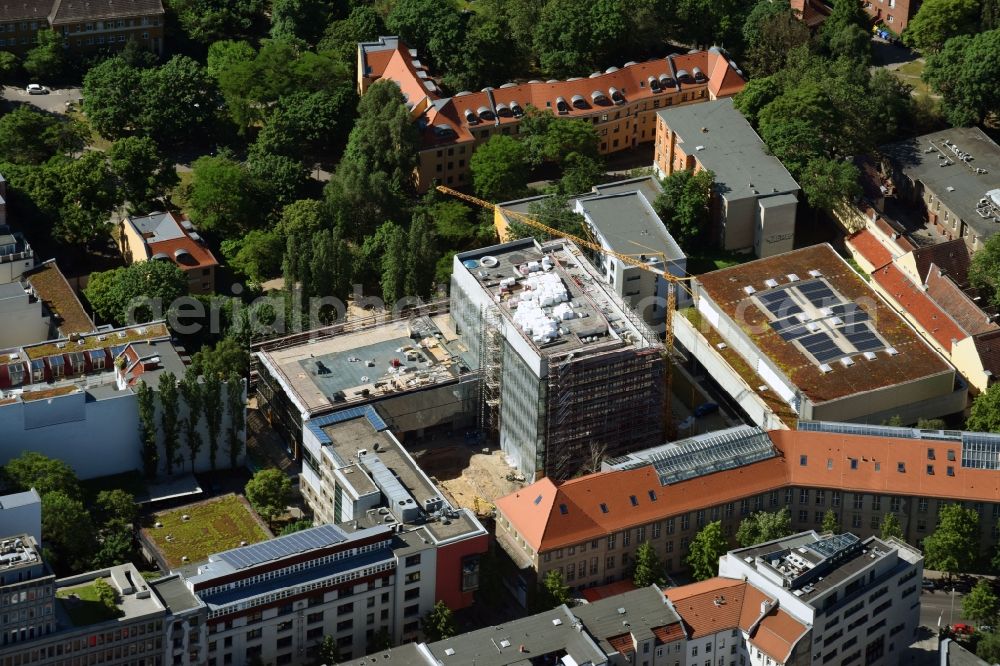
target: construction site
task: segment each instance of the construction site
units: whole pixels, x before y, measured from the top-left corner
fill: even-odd
[[[531,238],[455,255],[451,294],[451,314],[458,334],[478,360],[480,371],[479,425],[483,431],[497,437],[504,455],[529,481],[544,476],[564,480],[586,469],[587,461],[641,447],[664,438],[665,350],[657,337],[611,289],[571,241],[558,240],[540,244]]]

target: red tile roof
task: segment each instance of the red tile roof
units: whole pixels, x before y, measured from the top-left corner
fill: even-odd
[[[994,378],[1000,378],[1000,330],[995,330],[990,332],[977,335],[973,337],[973,341],[979,356],[981,364],[984,370],[991,372]]]
[[[626,656],[635,651],[634,644],[631,634],[626,632],[622,634],[607,638],[607,641],[615,651]]]
[[[873,224],[884,234],[895,242],[904,252],[909,252],[918,248],[898,229],[882,217],[876,215]]]
[[[662,486],[652,467],[602,472],[567,481],[558,487],[546,478],[496,501],[497,509],[534,551],[544,552],[601,537],[624,529],[788,487],[834,488],[852,492],[892,494],[976,501],[1000,502],[1000,476],[992,471],[961,467],[959,443],[928,441],[913,442],[894,438],[777,429],[767,434],[782,455],[735,469],[718,472]],[[936,450],[935,460],[927,460],[927,448]],[[934,465],[934,474],[927,474],[927,464]],[[630,495],[637,497],[638,506],[632,506]],[[648,491],[655,491],[656,501],[651,500]],[[806,456],[807,465],[800,464],[800,456]],[[533,502],[537,496],[544,498],[537,505]],[[558,505],[566,504],[566,514]],[[956,460],[948,460],[949,451]],[[604,503],[607,514],[599,507]]]
[[[660,627],[654,627],[652,630],[657,640],[658,644],[666,644],[686,638],[685,637],[684,628],[679,624],[676,623]]]
[[[932,264],[926,275],[925,282],[927,295],[940,307],[950,315],[969,336],[994,330],[999,328],[969,295],[949,276],[941,271],[937,266]]]
[[[631,580],[621,580],[606,585],[584,589],[581,594],[584,599],[591,603],[607,598],[635,590],[637,588]]]
[[[880,268],[891,262],[893,257],[889,250],[885,247],[875,234],[865,228],[846,239],[846,243],[863,257],[876,269]]]
[[[959,341],[968,337],[955,321],[906,276],[902,271],[892,263],[881,268],[871,275],[889,296],[946,350],[950,353],[953,341]]]

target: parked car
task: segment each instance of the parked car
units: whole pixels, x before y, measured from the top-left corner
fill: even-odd
[[[962,623],[958,623],[951,626],[951,629],[954,634],[971,635],[975,633],[975,628],[970,625]]]
[[[706,402],[699,405],[693,410],[693,414],[697,419],[715,412],[719,410],[719,405],[713,402]]]
[[[48,88],[39,84],[27,84],[26,91],[29,95],[38,95],[47,94],[50,92]]]
[[[934,581],[929,579],[923,579],[922,584],[922,588],[926,591],[932,591],[936,589],[936,585]]]

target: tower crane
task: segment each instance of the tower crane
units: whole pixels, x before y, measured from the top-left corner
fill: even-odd
[[[691,277],[680,277],[670,274],[666,266],[666,257],[656,251],[663,259],[662,269],[641,258],[608,249],[593,241],[576,236],[546,225],[531,215],[505,208],[490,202],[458,191],[448,187],[439,185],[436,189],[440,192],[457,198],[477,206],[500,213],[509,219],[513,219],[530,227],[547,233],[554,237],[563,237],[602,255],[611,257],[625,264],[655,274],[668,282],[668,293],[665,320],[664,384],[665,388],[663,415],[664,426],[669,438],[673,434],[672,395],[672,365],[671,354],[674,342],[672,315],[676,308],[676,291],[678,287],[690,292],[685,283]]]

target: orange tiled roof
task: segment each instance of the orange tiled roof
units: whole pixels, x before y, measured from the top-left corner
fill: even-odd
[[[669,625],[651,628],[659,644],[667,644],[685,638],[683,627],[679,624],[675,623]]]
[[[876,269],[881,268],[892,261],[892,254],[871,231],[864,229],[849,237],[846,241],[847,244],[858,252]]]
[[[1000,330],[995,330],[989,332],[980,334],[973,337],[973,341],[979,355],[981,364],[984,370],[990,371],[994,377],[1000,377]]]
[[[150,256],[160,253],[166,254],[173,263],[183,270],[188,270],[194,268],[202,268],[219,265],[216,259],[208,248],[185,235],[183,238],[160,241],[148,244]],[[191,257],[191,261],[182,261],[174,254],[179,250],[184,250]]]
[[[622,634],[610,637],[607,640],[614,650],[621,654],[626,656],[631,653],[635,652],[633,640],[631,634],[626,632]]]
[[[573,479],[557,487],[546,478],[495,502],[500,513],[535,551],[544,552],[604,536],[631,527],[787,487],[835,488],[846,491],[994,502],[1000,502],[1000,475],[993,471],[961,467],[959,443],[927,441],[911,442],[894,438],[777,429],[768,433],[780,456],[752,464],[663,486],[652,467],[602,472]],[[927,460],[927,449],[935,449],[935,460]],[[632,506],[630,495],[637,497],[638,506]],[[654,491],[658,500],[652,501],[647,492]],[[933,465],[933,474],[927,474],[927,465]],[[806,456],[806,465],[800,464],[800,456]],[[566,514],[559,507],[566,504]],[[604,503],[607,514],[599,507]]]
[[[962,340],[968,337],[953,319],[932,300],[898,268],[891,263],[880,268],[872,274],[873,279],[880,285],[887,294],[946,350],[950,352],[953,340]]]
[[[625,580],[617,581],[601,586],[584,589],[581,594],[583,598],[592,603],[602,599],[614,596],[638,589],[631,580]]]
[[[968,282],[968,272],[971,260],[970,252],[964,240],[960,238],[913,250],[913,255],[920,278],[924,280],[932,265],[936,265],[940,270],[951,277],[958,285],[965,287]]]
[[[689,629],[689,638],[697,639],[723,631],[737,629],[748,635],[750,643],[779,662],[785,662],[797,642],[807,631],[807,627],[780,608],[773,605],[775,600],[771,599],[756,587],[742,580],[715,577],[698,583],[665,590],[666,594]],[[767,600],[772,606],[757,625],[763,610],[762,605]]]

